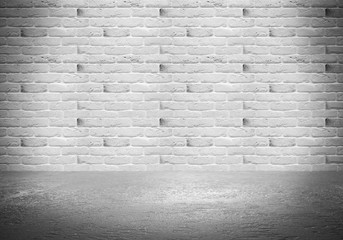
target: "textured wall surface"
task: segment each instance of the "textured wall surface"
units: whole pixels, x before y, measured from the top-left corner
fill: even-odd
[[[97,0],[1,0],[0,5],[0,101],[0,170],[245,170],[343,170],[343,157],[343,29],[343,1],[336,0]]]

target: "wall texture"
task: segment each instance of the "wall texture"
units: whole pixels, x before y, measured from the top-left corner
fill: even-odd
[[[9,170],[306,170],[343,170],[343,29],[343,1],[335,0],[101,0],[2,0],[0,12],[0,91],[0,170]]]

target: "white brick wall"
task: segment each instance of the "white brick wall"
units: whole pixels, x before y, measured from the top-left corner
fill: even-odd
[[[0,170],[234,170],[298,170],[302,171],[343,170],[343,0],[92,0],[2,0],[0,4]]]

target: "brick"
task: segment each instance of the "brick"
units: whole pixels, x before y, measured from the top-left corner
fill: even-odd
[[[325,141],[325,145],[328,146],[342,146],[342,139],[340,138],[327,138]]]
[[[20,146],[20,139],[16,138],[1,138],[0,142],[0,146],[11,147],[11,146],[13,147]]]
[[[270,159],[269,157],[263,156],[244,156],[243,162],[245,163],[243,164],[269,164],[271,160]]]
[[[209,157],[205,156],[207,157],[192,157],[188,158],[188,164],[194,165],[198,165],[213,164],[215,162],[215,158],[213,157]]]
[[[325,104],[321,102],[313,102],[309,103],[305,102],[306,103],[299,103],[298,105],[298,109],[301,110],[318,110],[323,109],[325,108]]]
[[[342,95],[342,38],[341,3],[335,0],[291,1],[217,0],[171,1],[132,0],[128,1],[96,0],[22,1],[15,0],[2,2],[0,25],[1,81],[0,94],[0,135],[2,136],[0,154],[10,158],[4,170],[95,171],[195,170],[200,171],[319,171],[338,170],[342,153]],[[32,161],[24,165],[22,156],[30,156]]]
[[[343,160],[343,157],[341,156],[326,156],[326,163],[330,164],[335,163],[342,164]]]
[[[64,145],[61,149],[62,153],[62,155],[88,155],[89,153],[89,148],[85,147],[64,147]]]
[[[324,8],[298,8],[297,10],[299,18],[300,17],[325,17],[326,13]]]
[[[342,69],[341,65],[333,64],[326,64],[325,67],[325,71],[328,73],[342,73],[343,71],[343,67]]]
[[[21,146],[26,147],[40,147],[47,146],[47,139],[43,138],[22,138],[21,141]]]
[[[172,25],[172,20],[170,19],[161,19],[149,18],[151,19],[147,18],[149,19],[145,19],[145,26],[148,27],[154,28],[161,27],[171,27]]]
[[[196,128],[174,128],[171,132],[170,130],[170,135],[172,135],[172,134],[177,137],[193,137],[200,136],[199,130]]]
[[[47,157],[31,157],[30,156],[22,158],[22,163],[25,165],[34,165],[47,164],[49,160],[49,158]]]
[[[185,164],[187,163],[187,159],[186,157],[182,157],[178,156],[177,157],[173,156],[161,156],[161,160],[160,160],[162,164]]]
[[[243,156],[225,156],[223,157],[217,157],[215,163],[218,164],[242,164],[243,162]]]
[[[159,15],[159,9],[155,8],[133,8],[132,11],[132,16],[135,17],[158,17]]]
[[[47,33],[47,29],[30,28],[23,28],[22,30],[21,28],[21,33],[20,33],[22,37],[43,37],[47,36],[48,32]]]
[[[281,165],[296,164],[297,162],[297,158],[295,157],[290,157],[286,156],[288,157],[275,157],[271,158],[271,163],[277,165]]]
[[[130,86],[127,84],[106,84],[104,85],[103,86],[103,91],[105,92],[109,92],[109,93],[113,92],[115,93],[124,92],[128,92],[130,90]]]
[[[200,148],[192,148],[180,147],[177,147],[173,148],[173,154],[176,156],[191,156],[198,155],[199,149]]]
[[[31,102],[33,103],[23,103],[22,105],[22,109],[28,111],[36,111],[47,110],[48,108],[48,104],[46,103],[35,103]]]
[[[141,157],[133,158],[133,159],[132,163],[135,164],[139,164],[146,165],[146,163],[149,167],[150,164],[159,164],[160,162],[160,156],[145,156]]]
[[[54,156],[49,158],[49,163],[52,164],[64,164],[62,165],[76,164],[77,162],[77,156]]]
[[[259,18],[260,17],[296,17],[296,11],[295,13],[292,9],[282,8],[244,8],[243,11],[243,15],[249,17],[255,17]]]
[[[88,18],[97,17],[104,17],[108,18],[113,17],[111,18],[120,17],[129,17],[131,13],[130,9],[126,8],[82,8],[78,8],[77,11],[77,16],[80,17],[90,17]]]
[[[295,139],[293,138],[273,138],[269,140],[269,145],[273,147],[288,147],[295,146],[296,144]]]
[[[332,9],[329,8],[325,9],[325,15],[326,17],[335,18],[342,18],[343,14],[343,13],[342,9],[338,8],[340,9]]]
[[[45,84],[23,84],[25,85],[21,85],[21,92],[26,93],[38,93],[47,92],[47,85]]]
[[[297,140],[297,146],[320,146],[324,145],[324,140],[322,139],[318,139],[304,138],[300,138],[298,139]]]
[[[17,37],[21,36],[21,31],[17,28],[1,28],[0,31],[0,37]]]
[[[186,146],[186,139],[180,138],[161,138],[160,141],[160,146]]]
[[[200,138],[191,138],[187,139],[187,146],[192,147],[205,147],[212,146],[213,144],[213,143],[212,139]]]
[[[268,126],[268,120],[266,119],[256,119],[248,118],[244,118],[243,121],[243,126],[252,127],[264,127]]]
[[[187,36],[190,37],[209,37],[213,35],[212,30],[208,29],[198,28],[193,28],[191,29],[187,29]]]
[[[144,148],[144,154],[147,155],[171,155],[172,153],[172,148],[168,147],[148,147]]]
[[[227,147],[231,146],[231,147],[235,146],[239,146],[243,144],[242,143],[241,139],[222,138],[216,138],[214,141],[215,146],[223,146]]]

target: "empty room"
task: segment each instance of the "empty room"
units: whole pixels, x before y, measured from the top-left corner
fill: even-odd
[[[38,239],[163,239],[262,239],[329,239],[343,239],[343,1],[339,0],[0,0],[0,238],[5,240]]]

